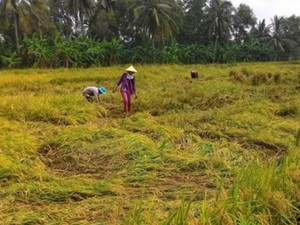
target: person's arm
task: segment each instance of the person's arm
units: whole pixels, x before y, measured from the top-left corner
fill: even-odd
[[[98,103],[100,103],[100,94],[98,88],[94,88],[96,89],[93,89],[94,96],[96,97]]]
[[[135,95],[135,98],[137,98],[137,93],[135,81],[135,77],[132,81],[133,94]]]
[[[97,96],[96,94],[97,101],[100,105],[100,94],[98,94]]]
[[[122,74],[122,75],[118,81],[115,85],[113,89],[113,94],[115,92],[117,88],[122,82],[124,78],[124,74]]]
[[[116,90],[119,85],[118,84],[117,82],[114,86],[113,91],[114,94]]]

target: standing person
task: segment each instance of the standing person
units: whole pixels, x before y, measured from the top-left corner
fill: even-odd
[[[93,86],[89,86],[85,88],[84,89],[82,92],[83,96],[90,102],[93,102],[93,97],[96,97],[96,102],[100,103],[100,94],[106,94],[106,90],[105,87],[97,87]]]
[[[135,78],[134,74],[137,73],[136,69],[132,66],[131,66],[126,69],[125,70],[125,71],[121,76],[115,86],[113,90],[114,93],[119,85],[121,85],[121,86],[120,90],[124,105],[124,110],[127,114],[131,109],[131,95],[134,94],[136,99],[137,97],[137,93],[135,83]]]

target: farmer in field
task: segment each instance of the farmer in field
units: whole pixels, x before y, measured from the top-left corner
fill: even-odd
[[[137,98],[137,93],[135,83],[135,78],[134,74],[138,72],[136,70],[133,66],[129,66],[121,76],[115,86],[113,90],[114,93],[119,85],[121,85],[121,86],[120,90],[124,105],[124,110],[127,114],[131,109],[131,95],[135,94],[135,98]]]
[[[82,92],[83,96],[90,102],[94,102],[94,99],[96,99],[96,102],[100,103],[100,94],[106,94],[106,90],[105,87],[97,87],[93,86],[89,86],[85,88],[84,89]]]
[[[195,70],[191,70],[191,78],[194,79],[198,79],[198,72]]]

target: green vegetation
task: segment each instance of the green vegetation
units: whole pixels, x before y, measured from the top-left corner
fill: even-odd
[[[5,225],[46,224],[94,224],[129,224],[172,224],[176,225],[191,224],[237,224],[241,225],[270,224],[298,224],[300,215],[300,156],[299,152],[300,120],[300,62],[288,63],[271,63],[220,65],[134,65],[139,72],[136,76],[139,98],[134,100],[132,113],[126,116],[122,111],[121,95],[111,93],[112,88],[124,69],[124,65],[103,68],[40,70],[35,69],[1,71],[0,78],[0,199],[0,223]],[[101,105],[88,103],[80,93],[86,85],[101,85],[107,88],[108,94],[101,96]],[[199,79],[191,81],[189,72],[193,68],[199,72]]]
[[[300,15],[292,15],[285,17],[274,15],[268,25],[265,19],[259,22],[250,6],[242,3],[235,8],[230,0],[85,0],[0,0],[0,68],[59,68],[63,67],[74,68],[84,68],[96,66],[108,66],[133,63],[138,64],[159,64],[163,63],[172,64],[191,64],[281,61],[300,60]]]

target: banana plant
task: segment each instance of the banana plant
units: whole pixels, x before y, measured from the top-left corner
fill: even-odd
[[[107,54],[106,43],[97,41],[93,41],[92,44],[87,51],[87,54],[90,60],[92,66],[93,65],[102,66],[106,64],[105,59],[107,58]]]
[[[172,43],[164,47],[162,51],[163,63],[169,63],[174,64],[179,63],[179,59],[181,51],[179,44],[175,42],[172,42]]]
[[[0,58],[0,67],[10,68],[9,69],[20,67],[19,66],[21,65],[22,61],[21,57],[16,54],[16,52],[13,52],[7,55],[1,55]]]
[[[123,55],[125,50],[125,46],[122,44],[121,40],[117,39],[118,38],[114,38],[110,41],[105,41],[104,39],[104,43],[107,54],[106,63],[106,65],[110,65],[114,64],[119,63]]]
[[[31,37],[28,37],[24,38],[24,45],[27,52],[28,57],[29,56],[33,63],[33,67],[42,67],[40,68],[48,67],[53,64],[52,63],[54,58],[54,50],[52,45],[45,39],[40,39],[36,33]]]

